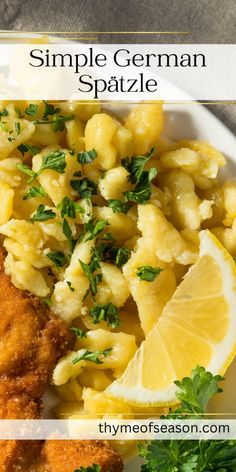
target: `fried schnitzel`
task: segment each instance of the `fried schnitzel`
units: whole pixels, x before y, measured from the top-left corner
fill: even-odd
[[[51,377],[53,369],[59,357],[64,354],[73,338],[73,334],[59,318],[50,314],[49,310],[39,300],[16,288],[4,271],[4,253],[0,249],[0,391],[0,419],[33,419],[40,418],[42,413],[42,405],[41,398]],[[99,464],[102,472],[121,472],[123,468],[122,458],[104,441],[28,441],[9,440],[0,442],[0,472],[73,472],[81,466],[85,467],[91,466],[95,463]]]

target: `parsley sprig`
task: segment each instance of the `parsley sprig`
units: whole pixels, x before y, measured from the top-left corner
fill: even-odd
[[[75,364],[82,360],[84,360],[92,362],[96,364],[102,364],[105,358],[111,353],[112,349],[111,347],[109,348],[108,348],[103,351],[90,351],[86,349],[83,349],[81,353],[82,354],[77,355],[72,361],[72,364]]]
[[[158,267],[154,267],[147,265],[143,266],[141,266],[137,268],[137,276],[141,279],[139,280],[151,282],[155,280],[156,278],[164,269]]]
[[[89,164],[93,162],[96,159],[97,155],[97,151],[96,153],[95,149],[93,149],[89,151],[79,152],[78,155],[78,162],[82,164]]]
[[[124,192],[125,201],[128,202],[129,201],[141,204],[145,203],[150,199],[151,195],[151,181],[156,177],[157,173],[157,169],[153,167],[148,171],[145,170],[145,165],[153,155],[155,151],[155,148],[152,148],[150,152],[145,156],[138,156],[130,158],[125,158],[121,160],[122,164],[126,169],[129,173],[129,179],[132,184],[136,184],[134,189]]]
[[[43,187],[39,185],[40,186],[34,186],[30,187],[23,197],[23,200],[27,200],[36,197],[47,197],[47,194]]]
[[[46,209],[45,205],[44,204],[40,204],[33,216],[31,217],[31,221],[35,222],[36,221],[46,221],[52,219],[53,219],[57,216],[56,215],[54,211],[50,209]]]
[[[112,303],[108,303],[106,304],[97,304],[93,307],[91,308],[90,313],[91,318],[92,316],[93,322],[94,324],[98,324],[102,321],[106,321],[108,326],[112,328],[116,328],[120,326],[120,324],[119,309]]]
[[[26,174],[30,176],[28,183],[32,183],[43,171],[47,169],[51,169],[61,174],[65,172],[66,164],[67,166],[66,161],[65,159],[66,155],[64,151],[58,150],[50,153],[44,156],[43,155],[42,162],[40,168],[37,172],[35,172],[27,165],[22,163],[17,164],[17,168]]]
[[[139,446],[139,455],[145,458],[145,463],[141,468],[141,472],[218,472],[234,472],[236,467],[236,442],[223,440],[206,440],[202,441],[192,440],[154,440]],[[208,372],[202,367],[197,366],[192,372],[190,377],[183,378],[182,381],[174,381],[178,388],[176,395],[180,402],[180,404],[174,412],[170,411],[166,418],[168,419],[188,417],[193,418],[204,416],[208,403],[214,395],[222,391],[218,383],[224,379],[219,375],[215,376]]]

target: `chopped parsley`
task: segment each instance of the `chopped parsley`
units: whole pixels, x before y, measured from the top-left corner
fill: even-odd
[[[148,171],[144,170],[146,164],[155,152],[155,148],[151,148],[153,149],[145,156],[139,156],[130,158],[126,158],[122,159],[122,164],[130,174],[129,179],[132,184],[136,184],[135,188],[130,191],[124,192],[125,201],[132,201],[136,203],[143,204],[149,200],[151,196],[151,181],[155,178],[157,174],[157,168],[152,168]]]
[[[27,200],[36,197],[47,197],[47,194],[41,185],[37,186],[33,186],[31,187],[30,188],[23,197],[23,200]]]
[[[42,119],[37,120],[33,123],[38,124],[52,124],[52,127],[54,132],[63,131],[65,128],[65,122],[68,121],[75,119],[73,115],[71,115],[63,116],[58,113],[62,110],[60,108],[56,108],[51,104],[46,101],[44,101],[45,107]],[[49,122],[49,116],[53,117],[52,118]]]
[[[108,326],[113,327],[111,328],[116,328],[120,326],[120,322],[119,311],[117,307],[112,303],[108,303],[106,304],[98,304],[91,308],[90,313],[89,313],[93,320],[93,324],[97,324],[102,321],[106,321]]]
[[[82,269],[89,282],[89,288],[85,294],[82,301],[84,301],[90,292],[94,298],[97,292],[97,287],[98,283],[102,280],[102,274],[100,273],[94,274],[95,271],[100,268],[100,265],[97,258],[95,256],[93,259],[92,257],[90,264],[87,264],[80,260],[79,261]]]
[[[155,148],[152,148],[150,152],[145,156],[137,156],[129,158],[123,158],[121,162],[123,166],[129,173],[129,181],[134,184],[139,183],[142,178],[144,170],[144,168],[146,164],[153,155],[155,151]]]
[[[36,116],[38,113],[38,105],[36,104],[30,104],[25,110],[26,115],[31,116]]]
[[[47,257],[58,267],[63,267],[65,264],[67,260],[64,254],[60,251],[53,251],[48,253],[47,252]]]
[[[0,121],[2,117],[5,117],[9,115],[9,113],[7,109],[6,108],[2,108],[4,109],[0,112]]]
[[[33,222],[38,221],[46,221],[52,219],[54,219],[56,215],[54,211],[50,209],[46,209],[45,205],[43,204],[41,204],[37,209],[37,210],[33,216],[32,215],[31,219]]]
[[[73,238],[72,231],[70,226],[66,218],[63,219],[62,227],[63,233],[66,237],[67,239],[70,243],[73,249],[76,243],[76,242]]]
[[[43,102],[45,106],[43,116],[43,120],[48,120],[48,117],[56,114],[62,110],[60,108],[56,108],[51,104],[47,102],[49,101],[43,100]]]
[[[148,265],[146,265],[137,268],[137,275],[140,279],[141,280],[151,282],[155,280],[158,275],[164,270],[160,268],[156,268]]]
[[[157,169],[156,168],[152,168],[148,171],[143,171],[142,176],[140,180],[135,187],[134,190],[124,192],[124,196],[126,201],[131,201],[139,204],[143,204],[150,200],[151,194],[151,181],[156,177],[157,173]]]
[[[91,219],[89,222],[84,224],[84,228],[87,235],[86,239],[84,240],[87,241],[92,240],[97,237],[98,234],[101,233],[108,223],[107,221],[103,220],[101,220]]]
[[[93,181],[87,178],[81,178],[83,179],[75,180],[71,180],[70,183],[71,187],[77,192],[81,198],[91,198],[92,195],[97,195],[97,184]]]
[[[115,265],[119,268],[120,268],[129,260],[131,253],[130,249],[124,246],[125,247],[120,247],[117,252],[115,260]]]
[[[104,359],[109,355],[112,350],[112,348],[108,348],[103,351],[93,351],[93,352],[86,349],[83,349],[81,354],[77,356],[72,360],[72,364],[75,364],[82,360],[90,361],[95,363],[96,364],[102,364]]]
[[[16,134],[19,135],[20,133],[21,127],[20,122],[15,122],[15,124],[14,125]]]
[[[41,150],[37,147],[29,144],[24,144],[22,143],[16,148],[22,153],[23,157],[26,152],[30,152],[33,156],[39,153],[40,151]]]
[[[89,164],[93,162],[96,159],[97,155],[97,151],[96,153],[95,149],[93,149],[89,151],[79,152],[78,155],[78,159],[79,163],[84,164]]]
[[[85,336],[86,338],[86,332],[83,330],[79,328],[75,327],[72,327],[70,328],[73,333],[80,339],[84,338]]]
[[[108,200],[108,206],[112,209],[114,213],[118,213],[120,212],[126,214],[130,210],[131,206],[132,205],[128,202],[124,202],[117,200],[113,199],[109,199],[111,200]]]
[[[57,206],[57,208],[60,212],[62,218],[64,218],[66,216],[73,219],[77,217],[76,216],[77,212],[81,214],[83,214],[85,211],[83,207],[68,197],[64,197],[62,201]]]
[[[17,168],[31,177],[28,182],[28,183],[32,183],[44,170],[49,169],[55,170],[57,172],[61,174],[65,172],[66,163],[65,158],[65,152],[60,150],[58,150],[50,153],[44,156],[43,157],[40,169],[36,172],[33,171],[30,167],[25,164],[17,164]]]
[[[71,282],[70,281],[66,281],[66,283],[68,286],[71,292],[75,292],[75,288],[73,287]]]

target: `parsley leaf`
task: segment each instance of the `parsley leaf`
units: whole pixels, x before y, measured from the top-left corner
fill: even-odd
[[[137,275],[140,279],[141,280],[151,282],[155,280],[158,275],[164,270],[160,268],[156,268],[148,265],[146,265],[137,268]]]
[[[15,122],[14,126],[15,128],[16,134],[19,135],[20,133],[21,127],[20,122]]]
[[[43,100],[45,106],[43,116],[43,120],[48,120],[48,117],[56,114],[62,110],[59,108],[55,108],[53,104],[48,103],[48,101]]]
[[[22,163],[18,163],[17,166],[17,168],[26,174],[31,177],[28,181],[28,183],[30,183],[37,177],[37,173],[32,170],[28,165]]]
[[[62,228],[63,232],[66,237],[71,244],[71,245],[73,249],[76,242],[73,238],[72,231],[68,222],[65,218],[63,219]]]
[[[6,108],[2,108],[4,109],[0,112],[0,119],[3,117],[10,115],[9,114],[8,110]]]
[[[119,310],[118,309],[113,303],[109,303],[105,304],[98,304],[93,307],[90,311],[90,315],[93,319],[93,324],[97,324],[102,321],[106,321],[108,326],[111,326],[112,328],[116,328],[120,326]]]
[[[93,149],[89,151],[79,152],[78,155],[78,161],[82,164],[89,164],[93,162],[96,159],[97,155],[97,151],[96,153],[95,149]]]
[[[92,466],[84,468],[85,467],[81,467],[78,469],[74,470],[74,472],[101,472],[101,469],[99,465],[97,464],[93,464]]]
[[[176,393],[177,398],[181,401],[181,406],[176,409],[174,413],[189,413],[193,414],[198,413],[204,413],[207,405],[212,397],[216,394],[222,392],[222,388],[219,388],[218,383],[224,378],[219,375],[213,376],[210,372],[206,372],[203,367],[198,366],[192,370],[191,376],[183,378],[182,381],[175,380],[175,384],[177,385],[178,389]]]
[[[23,200],[27,200],[31,198],[38,197],[47,197],[47,194],[41,185],[37,186],[32,186],[26,193],[23,197]]]
[[[94,260],[92,260],[90,264],[87,264],[80,260],[79,260],[81,267],[89,282],[90,286],[89,290],[88,290],[83,299],[83,302],[87,296],[90,292],[91,291],[93,297],[96,295],[97,291],[97,287],[98,283],[102,280],[102,274],[98,274],[94,275],[94,271],[98,269],[101,266]]]
[[[209,440],[200,441],[196,440],[153,440],[138,447],[140,456],[145,458],[146,463],[141,468],[141,472],[155,472],[159,471],[164,472],[214,472],[234,472],[236,465],[236,441],[218,440],[211,441]],[[217,384],[224,379],[219,375],[214,376],[202,367],[197,366],[191,373],[191,377],[186,377],[180,381],[174,381],[178,388],[176,395],[181,402],[177,409],[167,415],[166,419],[181,418],[186,418],[182,415],[187,415],[193,418],[202,414],[204,416],[207,405],[212,397],[223,390]]]
[[[84,224],[85,231],[89,233],[88,234],[85,241],[88,241],[93,239],[104,229],[107,224],[108,226],[108,222],[104,220],[101,220],[91,219],[89,222]]]
[[[38,105],[36,104],[31,104],[25,109],[25,113],[30,116],[36,116],[38,112]]]
[[[81,178],[83,179],[75,180],[71,180],[70,183],[71,187],[79,194],[81,198],[91,198],[92,195],[97,195],[97,184],[91,180],[87,178]]]
[[[130,249],[124,246],[125,247],[120,247],[117,252],[115,261],[115,265],[120,268],[129,260],[131,253]]]
[[[38,172],[37,171],[38,176],[43,170],[47,169],[51,169],[61,174],[65,173],[66,163],[65,158],[66,156],[64,151],[58,150],[57,151],[53,151],[50,153],[44,156],[43,157],[41,166]]]
[[[86,349],[83,349],[80,355],[76,356],[72,361],[72,364],[75,364],[82,360],[85,360],[93,362],[96,364],[102,364],[104,359],[104,358],[108,357],[108,356],[112,350],[112,348],[108,348],[103,351],[93,351],[93,352]]]
[[[60,211],[61,215],[62,219],[63,218],[66,216],[73,219],[77,217],[76,216],[77,212],[81,214],[83,214],[85,211],[83,207],[68,197],[64,197],[62,201],[57,205],[57,209]]]
[[[86,332],[83,330],[79,328],[75,327],[72,327],[70,328],[73,333],[74,331],[74,333],[79,339],[83,339],[81,338],[86,337]]]
[[[155,151],[155,148],[152,148],[150,152],[145,156],[136,156],[131,158],[123,158],[121,162],[122,164],[130,174],[129,179],[131,183],[139,183],[142,178],[145,166],[148,161],[153,155]]]
[[[71,282],[70,281],[66,281],[66,283],[68,286],[71,292],[75,292],[75,288],[73,287]]]
[[[151,181],[156,177],[157,173],[157,169],[156,168],[152,168],[148,171],[143,171],[142,175],[140,179],[134,189],[130,191],[124,192],[124,196],[126,201],[132,201],[136,203],[143,204],[147,202],[150,199],[151,195]]]
[[[29,144],[24,144],[22,143],[16,148],[22,153],[23,157],[26,152],[30,152],[33,156],[39,153],[40,151],[41,150],[37,147]]]
[[[56,266],[58,267],[62,267],[64,266],[66,262],[66,258],[64,254],[60,251],[53,251],[48,253],[47,252],[47,257],[52,261],[53,261]]]
[[[114,213],[118,213],[120,212],[126,214],[128,214],[127,213],[131,207],[131,204],[128,202],[124,202],[117,200],[113,199],[109,199],[111,200],[108,200],[108,206],[112,209]]]
[[[33,222],[38,221],[46,221],[50,219],[54,219],[56,215],[51,209],[46,209],[45,205],[43,204],[41,204],[37,209],[37,210],[33,216],[32,215],[31,219]]]
[[[59,151],[54,151],[44,156],[43,155],[42,163],[40,169],[36,172],[33,171],[28,165],[24,164],[17,164],[17,168],[31,177],[28,182],[28,183],[32,183],[45,169],[52,169],[61,174],[65,172],[66,163],[65,158],[65,152],[58,150]]]
[[[131,183],[136,184],[134,190],[124,192],[125,201],[131,201],[142,204],[147,202],[150,198],[151,194],[151,187],[150,182],[155,178],[157,174],[157,168],[152,168],[148,171],[144,170],[145,165],[155,152],[155,148],[152,148],[150,152],[145,156],[140,156],[132,157],[131,159],[127,158],[122,159],[122,165],[127,169],[130,174],[129,179]]]

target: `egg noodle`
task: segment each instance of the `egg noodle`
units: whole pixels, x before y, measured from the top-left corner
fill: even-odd
[[[165,123],[161,102],[142,103],[134,108],[121,122],[97,101],[89,103],[70,101],[57,103],[17,101],[13,103],[2,102],[0,112],[0,231],[6,251],[5,270],[15,286],[39,297],[72,328],[76,337],[75,347],[60,360],[54,371],[52,382],[60,400],[56,408],[56,417],[64,418],[92,417],[116,414],[132,418],[141,411],[138,407],[112,398],[106,392],[107,387],[122,375],[141,343],[152,329],[189,267],[197,261],[199,249],[199,230],[209,228],[232,255],[236,257],[236,183],[230,180],[220,185],[217,179],[219,169],[226,164],[225,157],[208,143],[188,140],[173,142],[160,137]],[[142,408],[142,413],[159,411],[154,408]]]

